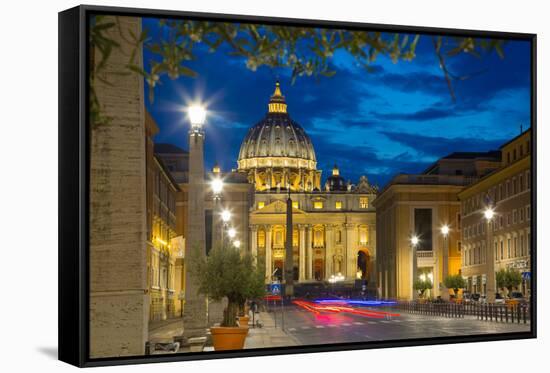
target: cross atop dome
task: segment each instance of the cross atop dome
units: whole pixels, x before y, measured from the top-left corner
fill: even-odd
[[[282,94],[279,81],[276,81],[275,90],[270,99],[268,107],[269,107],[269,113],[287,113],[287,105],[285,99],[285,98]]]

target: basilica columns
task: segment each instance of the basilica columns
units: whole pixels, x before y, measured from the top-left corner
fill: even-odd
[[[346,271],[345,275],[346,279],[355,279],[356,274],[357,260],[355,249],[357,244],[355,234],[355,224],[346,223],[344,226],[345,227],[346,245]]]
[[[325,226],[326,237],[325,244],[325,278],[329,278],[332,273],[333,275],[333,259],[334,255],[333,244],[333,227],[330,223]]]
[[[249,234],[251,242],[250,243],[250,252],[251,254],[254,258],[254,262],[257,263],[257,233],[258,229],[256,225],[251,225],[250,228],[250,234]]]
[[[305,276],[305,265],[306,261],[305,260],[305,246],[306,242],[305,237],[305,227],[302,223],[298,226],[299,228],[299,281],[304,281],[306,277]]]
[[[271,237],[272,239],[272,228],[269,224],[265,229],[266,230],[265,243],[265,260],[266,280],[267,282],[271,282],[272,269],[272,252],[271,248],[272,242]]]
[[[307,279],[312,281],[313,277],[313,255],[312,244],[313,246],[312,237],[312,226],[307,224],[306,229],[306,233],[307,261]]]

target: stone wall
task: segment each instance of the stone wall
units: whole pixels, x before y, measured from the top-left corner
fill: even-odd
[[[108,30],[109,36],[121,45],[121,49],[114,49],[101,76],[112,84],[106,84],[96,79],[95,88],[104,116],[110,118],[108,122],[94,126],[91,131],[90,166],[90,353],[91,358],[136,355],[144,354],[147,336],[148,298],[146,280],[146,198],[144,90],[142,77],[135,74],[115,74],[124,70],[133,47],[129,45],[130,31],[135,35],[141,34],[141,19],[130,17],[106,17],[105,22],[118,22],[120,27],[114,27]],[[137,64],[143,64],[140,49]],[[96,63],[101,53],[95,50]]]

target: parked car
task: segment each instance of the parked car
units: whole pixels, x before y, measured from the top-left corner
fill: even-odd
[[[514,291],[510,293],[508,298],[506,301],[507,304],[512,304],[510,305],[519,304],[523,304],[527,303],[527,299],[524,297],[523,293],[516,291]]]
[[[471,301],[476,302],[478,302],[481,296],[479,293],[474,293],[472,294],[471,295]]]
[[[505,299],[500,293],[496,293],[495,296],[495,304],[505,304]]]

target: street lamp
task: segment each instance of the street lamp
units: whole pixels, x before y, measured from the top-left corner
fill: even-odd
[[[213,209],[217,218],[213,219],[213,227],[212,231],[214,247],[223,246],[223,228],[219,218],[221,207],[221,195],[224,185],[223,180],[219,177],[215,176],[210,182],[211,190],[212,190],[213,204],[214,204]]]
[[[417,277],[417,246],[419,242],[419,238],[415,235],[412,235],[411,239],[410,237],[410,241],[412,248],[412,283],[411,285],[412,289],[413,299],[416,299],[417,295],[417,294],[414,288],[414,282],[416,281]]]
[[[235,237],[237,233],[235,229],[234,228],[230,228],[228,231],[228,235],[231,239],[235,238]]]
[[[492,207],[488,207],[484,210],[483,214],[487,224],[486,228],[487,234],[486,241],[485,250],[487,274],[486,278],[485,291],[486,298],[488,303],[494,303],[495,299],[496,286],[494,262],[494,251],[492,243],[492,227],[491,223],[495,215],[495,211]]]
[[[199,105],[193,105],[187,108],[187,110],[190,122],[191,122],[192,128],[194,130],[200,130],[204,124],[206,119],[206,110],[203,106]]]
[[[222,248],[225,244],[224,239],[224,233],[228,226],[231,216],[230,210],[224,209],[220,214],[222,222],[221,233],[221,244]]]
[[[233,243],[234,247],[238,249],[238,247],[239,249],[241,244],[240,240],[235,240]]]
[[[448,268],[449,246],[449,242],[448,237],[450,229],[448,225],[446,224],[441,227],[441,232],[444,238],[443,253],[443,268],[442,275],[444,291],[443,292],[442,299],[447,300],[449,299],[449,293],[448,289],[444,286],[444,282],[448,274]]]
[[[187,218],[186,222],[187,230],[185,253],[186,258],[192,256],[197,252],[202,257],[206,255],[205,244],[206,240],[205,221],[204,165],[204,133],[203,128],[206,118],[206,111],[204,107],[197,105],[187,107],[187,115],[191,125],[188,134],[188,145],[189,149],[187,198],[189,202],[187,209]],[[199,284],[190,271],[184,271],[186,288],[185,297],[185,306],[183,312],[183,318],[186,322],[185,329],[183,334],[185,338],[202,336],[208,324],[207,311],[207,301],[204,296],[189,290],[198,288]],[[196,250],[197,246],[201,249]]]
[[[229,221],[231,217],[231,214],[229,210],[226,209],[221,212],[221,217],[224,224],[227,224]]]
[[[224,184],[221,178],[215,178],[211,180],[211,187],[215,197],[220,195],[223,189]]]
[[[494,216],[494,210],[492,208],[488,207],[487,207],[484,212],[484,216],[487,221],[491,221]]]

